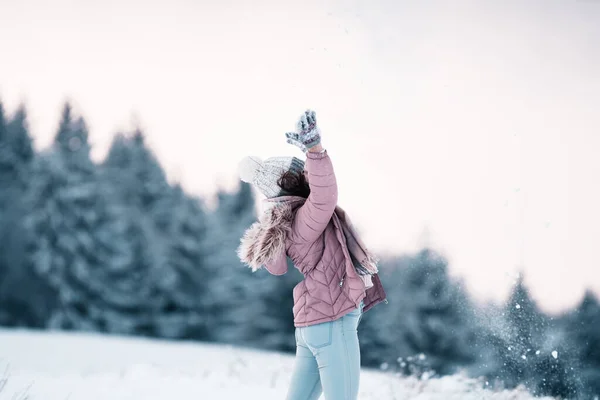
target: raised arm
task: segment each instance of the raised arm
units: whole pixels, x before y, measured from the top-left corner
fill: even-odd
[[[318,239],[325,229],[329,222],[334,212],[338,199],[338,192],[337,183],[332,163],[327,151],[323,150],[320,144],[308,150],[305,168],[308,174],[308,180],[310,188],[310,194],[305,203],[296,213],[293,228],[293,234],[296,240],[311,243]]]
[[[295,145],[305,152],[307,159],[305,165],[305,169],[308,174],[308,181],[310,188],[310,193],[305,203],[296,213],[292,231],[295,240],[306,242],[314,242],[323,233],[333,214],[337,204],[338,192],[336,179],[332,164],[327,152],[322,148],[320,130],[317,124],[316,113],[308,109],[299,119],[296,132],[286,133],[288,143]]]

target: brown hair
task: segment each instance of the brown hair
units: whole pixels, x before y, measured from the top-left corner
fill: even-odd
[[[291,171],[287,171],[278,179],[277,183],[281,189],[283,189],[289,195],[295,196],[299,196],[304,198],[308,198],[310,191],[310,187],[304,173],[299,173]]]

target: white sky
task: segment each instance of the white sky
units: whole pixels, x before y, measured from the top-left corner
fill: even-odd
[[[10,110],[25,101],[38,148],[48,146],[56,130],[63,101],[70,99],[89,122],[96,160],[103,159],[115,130],[130,128],[137,119],[145,129],[150,142],[172,179],[180,181],[192,192],[210,197],[219,186],[229,188],[236,182],[236,164],[244,155],[300,155],[286,143],[282,133],[294,127],[296,116],[308,107],[317,110],[325,144],[334,162],[340,186],[339,204],[348,210],[373,249],[384,254],[413,251],[426,240],[450,258],[452,273],[461,277],[478,300],[504,300],[518,270],[522,269],[535,299],[548,311],[559,311],[578,303],[586,286],[600,293],[600,188],[600,110],[600,0],[459,1],[273,1],[111,0],[100,2],[88,0],[0,0],[0,97]]]

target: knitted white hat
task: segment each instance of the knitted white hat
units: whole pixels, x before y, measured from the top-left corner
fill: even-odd
[[[278,197],[286,194],[277,183],[277,182],[284,172],[291,171],[298,173],[302,173],[304,169],[304,162],[296,157],[272,157],[263,161],[259,157],[253,156],[248,156],[241,160],[238,167],[239,176],[242,181],[253,184],[258,190],[268,198]]]

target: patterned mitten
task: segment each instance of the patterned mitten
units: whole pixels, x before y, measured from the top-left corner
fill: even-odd
[[[320,131],[317,125],[316,113],[308,109],[299,119],[297,123],[297,128],[296,132],[286,132],[287,142],[300,148],[304,152],[320,143],[321,139]]]

